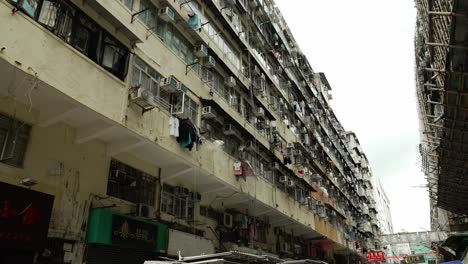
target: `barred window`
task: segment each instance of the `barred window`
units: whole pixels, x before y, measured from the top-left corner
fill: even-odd
[[[177,192],[179,187],[175,187],[165,184],[164,185],[162,190],[161,199],[161,211],[168,214],[172,215],[178,218],[189,220],[193,220],[194,216],[194,212],[195,202],[190,196],[186,194],[182,195]]]
[[[0,162],[13,166],[22,168],[26,152],[30,134],[31,126],[21,121],[11,117],[1,114],[0,115]]]
[[[116,160],[111,160],[107,190],[107,194],[130,202],[147,204],[153,206],[155,203],[156,178],[155,177]]]
[[[198,111],[199,105],[194,101],[187,96],[185,96],[184,105],[184,113],[185,117],[191,120],[193,124],[197,125],[198,123]]]

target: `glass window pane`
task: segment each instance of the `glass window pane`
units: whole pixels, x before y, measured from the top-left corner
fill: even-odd
[[[36,13],[37,8],[39,3],[39,0],[23,0],[21,7],[29,16],[34,17]]]

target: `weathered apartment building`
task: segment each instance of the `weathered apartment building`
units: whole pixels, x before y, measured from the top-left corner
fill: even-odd
[[[33,256],[58,263],[140,263],[144,259],[205,254],[230,250],[272,255],[284,258],[313,258],[343,263],[360,259],[363,252],[378,248],[379,224],[377,220],[370,167],[355,135],[342,127],[330,107],[331,88],[324,74],[315,72],[298,46],[274,2],[267,0],[209,0],[203,1],[165,0],[0,0],[0,261],[32,261]]]
[[[468,172],[468,121],[468,86],[466,81],[467,71],[466,47],[467,37],[467,17],[468,7],[466,1],[440,0],[429,1],[423,0],[415,1],[418,13],[415,38],[416,82],[420,117],[421,137],[420,151],[422,159],[422,168],[427,177],[431,204],[431,226],[434,231],[468,231],[468,226]]]

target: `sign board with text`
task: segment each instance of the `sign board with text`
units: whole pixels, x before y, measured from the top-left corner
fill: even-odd
[[[40,250],[46,246],[47,236],[52,209],[54,196],[40,192],[1,182],[0,183],[0,248],[6,248],[28,250],[36,251]]]
[[[159,222],[124,214],[107,209],[101,208],[96,208],[91,210],[88,225],[86,242],[90,244],[97,244],[127,248],[160,253],[166,253],[167,249],[167,235],[168,231],[166,225]]]
[[[385,259],[383,251],[375,251],[371,252],[367,252],[366,254],[366,258],[368,262],[384,261]]]

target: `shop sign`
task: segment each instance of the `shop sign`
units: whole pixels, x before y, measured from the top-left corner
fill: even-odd
[[[144,222],[138,221],[117,215],[112,215],[112,229],[111,236],[112,244],[126,246],[141,248],[152,249],[156,248],[157,234],[158,229],[156,225],[149,224]]]
[[[0,182],[0,248],[12,248],[28,250],[39,250],[46,246],[47,235],[52,209],[54,197],[51,195],[12,185]]]
[[[405,257],[404,259],[405,263],[425,263],[425,257],[423,256],[408,256],[410,257]]]
[[[385,259],[383,251],[374,251],[372,252],[367,252],[366,254],[366,258],[368,262],[380,261],[384,261]]]

